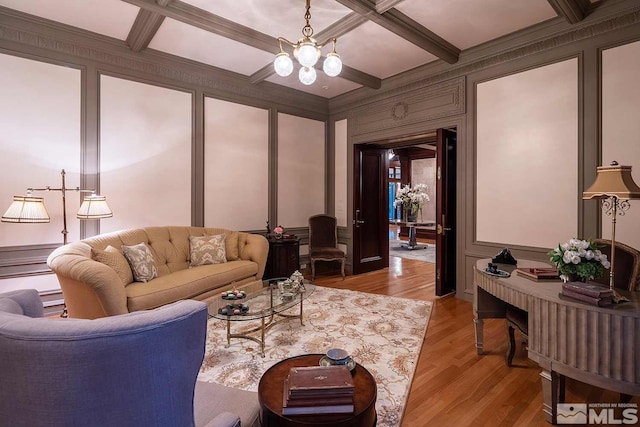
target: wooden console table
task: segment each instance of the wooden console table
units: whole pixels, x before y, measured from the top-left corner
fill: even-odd
[[[299,269],[299,248],[300,240],[296,237],[276,239],[275,237],[268,237],[269,247],[269,252],[263,276],[263,279],[267,279],[279,277],[289,277],[294,272]]]
[[[607,307],[599,307],[559,297],[561,282],[538,282],[518,276],[514,271],[516,266],[499,264],[499,269],[513,273],[510,278],[500,278],[483,272],[491,259],[478,260],[474,269],[474,310],[477,354],[483,354],[483,318],[505,318],[506,304],[511,304],[528,312],[528,357],[538,363],[542,369],[541,378],[544,402],[543,411],[548,422],[555,425],[556,421],[560,374],[605,389],[636,396],[640,395],[640,292],[619,292],[630,298],[630,302]],[[518,267],[550,267],[542,262],[519,260]]]

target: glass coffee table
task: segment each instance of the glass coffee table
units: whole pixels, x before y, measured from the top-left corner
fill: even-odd
[[[300,290],[294,291],[282,289],[282,282],[288,278],[275,278],[262,281],[262,286],[255,290],[251,290],[235,299],[224,299],[221,294],[207,300],[209,316],[226,322],[227,332],[227,348],[230,344],[231,338],[239,338],[248,339],[260,344],[261,356],[265,356],[264,348],[265,344],[265,332],[273,326],[285,320],[298,319],[303,326],[303,301],[314,292],[316,286],[305,280]],[[242,333],[231,333],[231,324],[236,322],[251,321],[260,320],[259,325]],[[299,305],[299,310],[295,314],[283,312]],[[259,338],[254,335],[259,332]]]

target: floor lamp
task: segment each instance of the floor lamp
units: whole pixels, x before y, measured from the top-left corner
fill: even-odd
[[[616,303],[629,300],[616,292],[614,288],[614,277],[615,273],[614,269],[615,257],[615,229],[617,216],[623,216],[630,207],[630,199],[640,199],[640,188],[633,180],[631,173],[631,166],[621,166],[614,160],[610,166],[601,166],[597,168],[597,173],[596,180],[589,189],[583,192],[583,199],[597,199],[602,200],[602,208],[606,214],[612,217],[610,273],[609,274],[609,284],[610,288],[614,293],[613,299]]]
[[[67,234],[66,191],[72,191],[91,194],[84,198],[77,215],[78,219],[83,220],[107,218],[112,217],[113,213],[106,202],[106,198],[95,194],[95,190],[91,189],[82,189],[79,187],[71,188],[67,188],[65,182],[65,170],[61,170],[61,187],[55,188],[48,186],[44,188],[28,188],[26,196],[14,196],[13,201],[1,219],[2,222],[15,223],[50,223],[50,218],[44,204],[44,197],[34,197],[31,193],[42,191],[56,191],[61,192],[62,196],[63,218],[63,243],[68,244]]]
[[[83,220],[107,218],[112,217],[113,213],[106,202],[106,198],[95,194],[95,190],[91,189],[81,189],[80,187],[70,188],[66,188],[65,177],[65,170],[61,170],[61,187],[55,188],[48,186],[44,188],[28,188],[26,196],[14,196],[13,201],[1,219],[2,222],[15,223],[50,223],[50,218],[44,205],[44,201],[43,197],[36,197],[31,194],[35,191],[56,191],[61,192],[62,196],[63,220],[63,242],[66,246],[68,242],[67,236],[66,191],[72,191],[90,194],[84,198],[77,215],[78,219]],[[60,317],[67,317],[66,304]]]

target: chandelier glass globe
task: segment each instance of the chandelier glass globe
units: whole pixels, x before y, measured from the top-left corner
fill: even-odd
[[[334,77],[340,74],[342,67],[342,62],[339,55],[334,52],[330,52],[327,56],[323,64],[323,70],[326,75],[330,77]]]
[[[306,85],[310,85],[314,83],[316,79],[317,76],[316,71],[313,67],[301,67],[299,73],[299,78],[300,82]]]
[[[281,52],[276,55],[274,62],[274,69],[276,73],[280,76],[284,77],[288,76],[292,73],[293,69],[293,63],[287,52]]]
[[[320,52],[313,41],[306,41],[300,43],[298,48],[296,50],[297,54],[296,56],[300,64],[304,67],[313,67],[317,62],[320,56]]]

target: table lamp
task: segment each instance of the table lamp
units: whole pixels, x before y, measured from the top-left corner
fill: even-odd
[[[609,280],[610,289],[614,292],[613,300],[617,303],[629,300],[618,294],[614,288],[614,277],[615,273],[614,269],[615,259],[615,228],[617,215],[623,216],[630,207],[630,199],[640,199],[640,188],[633,180],[631,173],[631,166],[621,166],[615,160],[608,166],[601,166],[597,168],[597,174],[596,179],[589,189],[583,192],[583,199],[595,199],[602,200],[602,208],[607,215],[611,216],[612,220],[611,243],[611,252]]]

